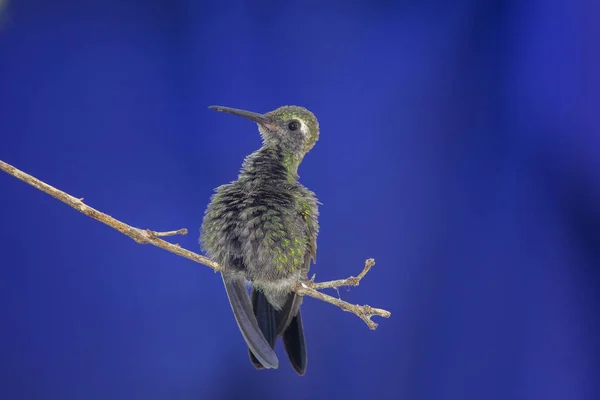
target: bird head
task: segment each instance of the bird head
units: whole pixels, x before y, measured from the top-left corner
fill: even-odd
[[[283,106],[267,113],[263,114],[221,106],[209,106],[214,110],[240,116],[251,120],[257,123],[259,131],[266,146],[278,146],[283,151],[292,155],[295,160],[299,163],[306,154],[313,148],[319,137],[319,125],[317,120],[313,113],[303,107],[297,106]]]

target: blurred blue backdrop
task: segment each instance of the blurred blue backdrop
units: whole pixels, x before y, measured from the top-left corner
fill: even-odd
[[[333,2],[145,0],[101,1],[5,1],[0,20],[0,158],[128,223],[157,231],[188,227],[190,234],[173,240],[197,252],[198,228],[213,188],[234,179],[244,157],[261,145],[254,123],[208,110],[207,105],[216,104],[265,112],[286,104],[304,105],[319,117],[322,137],[300,168],[301,180],[322,200],[318,263],[312,270],[321,281],[358,273],[369,256],[378,263],[359,287],[339,292],[345,300],[387,308],[394,314],[372,332],[355,316],[309,298],[303,305],[309,354],[308,375],[297,378],[279,347],[282,364],[278,371],[253,370],[219,278],[207,268],[153,247],[140,245],[6,174],[0,175],[0,399],[373,399],[600,399],[600,161],[598,51],[600,3],[566,1],[341,1]]]

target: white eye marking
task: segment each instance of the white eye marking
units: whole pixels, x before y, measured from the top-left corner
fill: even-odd
[[[299,119],[300,125],[300,130],[303,134],[303,135],[307,136],[309,133],[309,129],[308,127],[303,120]]]

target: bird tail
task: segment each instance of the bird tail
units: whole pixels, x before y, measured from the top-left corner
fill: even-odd
[[[281,310],[276,310],[268,301],[264,294],[260,291],[252,288],[252,307],[260,328],[267,342],[274,349],[278,337],[282,336],[285,350],[294,369],[300,375],[304,375],[307,363],[307,353],[303,327],[300,310],[300,305],[302,301],[302,297],[297,295],[293,292],[287,295],[286,301]],[[262,364],[255,356],[252,351],[249,351],[250,358],[254,366],[259,369],[263,368]]]
[[[228,276],[222,274],[223,280],[233,313],[239,328],[248,346],[250,351],[257,363],[261,365],[261,368],[278,368],[278,360],[270,341],[265,340],[253,311],[253,309],[246,288],[244,279],[236,276]]]

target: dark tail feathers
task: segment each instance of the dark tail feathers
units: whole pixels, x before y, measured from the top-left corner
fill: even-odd
[[[281,310],[277,311],[267,300],[262,292],[252,288],[252,307],[260,328],[266,340],[273,349],[279,336],[282,336],[285,350],[294,369],[300,376],[305,374],[307,362],[307,353],[303,327],[300,310],[301,297],[294,293],[290,293],[285,304]],[[258,369],[265,368],[250,350],[249,353],[250,357],[254,366]]]

